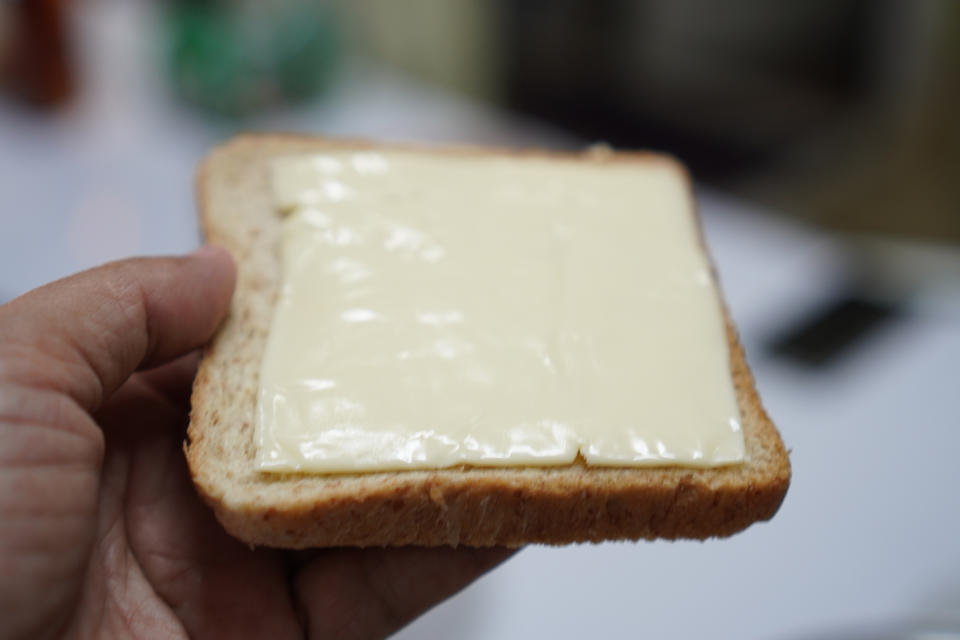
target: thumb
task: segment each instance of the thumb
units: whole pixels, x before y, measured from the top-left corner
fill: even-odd
[[[137,369],[163,363],[200,346],[209,339],[227,311],[235,282],[235,267],[226,249],[205,247],[186,257],[132,259],[115,262],[60,280],[30,292],[0,307],[0,379],[12,379],[19,383],[65,393],[91,413]]]

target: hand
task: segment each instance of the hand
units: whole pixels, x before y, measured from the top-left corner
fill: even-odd
[[[197,349],[209,339],[228,308],[235,277],[233,263],[225,251],[208,247],[184,258],[135,259],[114,263],[47,285],[0,307],[0,637],[173,637],[262,638],[312,637],[381,638],[470,582],[509,554],[503,550],[441,549],[335,549],[296,553],[267,549],[252,550],[227,535],[194,493],[182,450]]]

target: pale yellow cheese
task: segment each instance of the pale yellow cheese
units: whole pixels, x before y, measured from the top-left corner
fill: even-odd
[[[352,472],[474,465],[569,465],[579,452],[589,465],[660,465],[719,466],[744,460],[744,445],[731,378],[723,318],[707,259],[700,246],[688,190],[679,171],[669,163],[593,163],[535,158],[392,152],[345,152],[277,159],[271,180],[277,206],[283,213],[283,283],[262,366],[257,419],[257,468],[268,471]]]

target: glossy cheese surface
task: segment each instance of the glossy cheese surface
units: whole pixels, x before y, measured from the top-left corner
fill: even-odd
[[[283,227],[282,252],[284,279],[262,365],[256,426],[258,468],[267,471],[345,472],[476,466],[564,465],[581,455],[589,465],[726,465],[744,460],[744,445],[731,378],[724,321],[708,261],[701,246],[685,177],[670,161],[594,162],[523,157],[362,151],[276,159],[272,167],[272,188]]]

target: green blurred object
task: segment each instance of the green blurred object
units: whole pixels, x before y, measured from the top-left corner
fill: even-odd
[[[175,90],[184,101],[213,114],[226,117],[243,117],[280,105],[301,101],[320,95],[332,81],[339,55],[339,34],[335,12],[328,3],[313,0],[235,1],[176,0],[168,5],[165,24],[169,70]]]

